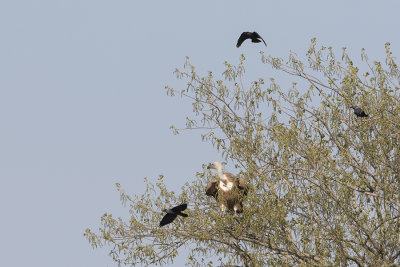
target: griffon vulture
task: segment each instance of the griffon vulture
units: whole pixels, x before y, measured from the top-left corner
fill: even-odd
[[[179,205],[170,209],[164,209],[163,211],[167,213],[162,219],[160,223],[160,227],[161,227],[170,223],[174,221],[178,215],[185,217],[187,217],[189,216],[181,211],[183,211],[187,208],[187,204],[185,203],[180,205]]]
[[[256,32],[243,32],[240,36],[237,42],[237,43],[236,47],[239,48],[244,41],[250,38],[253,43],[257,43],[261,42],[261,39],[264,43],[266,47],[267,45],[263,38]]]
[[[211,196],[215,198],[219,204],[222,211],[227,211],[225,210],[234,211],[235,213],[239,213],[243,211],[242,199],[244,195],[247,195],[248,189],[246,182],[243,178],[236,178],[230,173],[223,172],[221,164],[219,162],[215,162],[208,165],[207,169],[216,169],[218,174],[219,179],[216,181],[208,182],[206,189],[206,195]]]

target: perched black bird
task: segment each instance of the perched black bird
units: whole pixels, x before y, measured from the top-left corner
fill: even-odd
[[[240,36],[237,42],[237,45],[235,45],[239,48],[243,42],[247,39],[251,39],[253,43],[258,43],[262,40],[266,46],[268,46],[267,45],[262,37],[256,32],[243,32]]]
[[[354,114],[358,117],[368,117],[369,115],[364,112],[360,107],[356,106],[350,106],[350,108],[351,108],[354,110]]]
[[[181,211],[183,211],[187,208],[187,204],[185,203],[180,205],[179,205],[170,209],[164,209],[163,211],[167,213],[162,219],[160,223],[160,227],[161,227],[170,223],[173,222],[178,215],[185,217],[187,217],[189,216]]]

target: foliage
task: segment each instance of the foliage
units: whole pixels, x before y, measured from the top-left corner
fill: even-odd
[[[247,266],[366,266],[393,266],[400,263],[400,175],[400,99],[399,91],[400,73],[390,50],[390,44],[386,44],[386,62],[370,62],[363,50],[361,58],[362,73],[343,48],[341,60],[336,58],[331,47],[318,47],[314,38],[303,62],[292,52],[287,60],[261,55],[263,63],[299,81],[288,88],[281,88],[273,77],[267,86],[262,78],[248,86],[244,86],[245,60],[243,54],[237,67],[227,63],[222,80],[217,80],[212,72],[201,78],[187,59],[183,71],[176,70],[176,77],[187,80],[187,87],[180,91],[167,87],[167,93],[172,96],[182,96],[193,103],[194,118],[187,118],[186,129],[201,129],[203,140],[212,143],[225,160],[230,160],[241,170],[238,175],[246,179],[252,188],[245,200],[244,213],[238,217],[220,212],[213,198],[204,195],[204,185],[213,178],[207,171],[198,172],[194,181],[185,184],[180,195],[168,191],[161,176],[155,185],[147,181],[147,190],[143,195],[130,197],[118,186],[123,203],[129,205],[131,220],[126,222],[106,214],[102,218],[102,227],[97,234],[88,229],[85,234],[91,244],[96,247],[106,243],[114,246],[110,253],[117,262],[128,264],[158,264],[171,263],[181,247],[189,248],[188,265],[203,266],[216,264],[207,260],[211,256],[219,257],[220,262],[241,264]],[[158,227],[162,209],[182,202],[189,202],[189,217],[162,228]],[[359,105],[369,114],[369,118],[357,118],[350,109],[350,105]]]

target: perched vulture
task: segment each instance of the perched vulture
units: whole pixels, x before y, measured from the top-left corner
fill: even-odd
[[[232,174],[223,172],[221,164],[219,162],[209,163],[207,169],[216,169],[218,174],[219,179],[216,181],[208,182],[206,189],[206,195],[211,196],[215,198],[219,204],[222,211],[234,211],[235,213],[239,213],[243,211],[242,199],[244,195],[247,195],[248,189],[246,182],[243,178],[235,178]]]
[[[162,211],[167,213],[162,219],[160,223],[160,227],[161,227],[170,223],[174,221],[178,215],[185,217],[187,217],[189,216],[181,211],[183,211],[187,208],[187,204],[186,203],[179,205],[170,209],[165,209]]]
[[[258,43],[261,42],[261,39],[264,43],[266,47],[267,45],[263,38],[256,32],[243,32],[240,36],[237,42],[237,48],[239,48],[243,42],[247,39],[252,39],[250,40],[254,43]]]
[[[366,112],[359,107],[357,106],[350,106],[350,108],[351,108],[354,110],[354,114],[358,117],[368,117],[368,114],[364,113]]]

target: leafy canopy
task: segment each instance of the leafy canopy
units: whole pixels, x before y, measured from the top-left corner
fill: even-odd
[[[154,184],[145,180],[148,189],[141,195],[128,196],[117,183],[123,204],[128,205],[131,217],[128,222],[105,213],[101,219],[102,226],[97,233],[87,229],[85,235],[92,246],[111,245],[110,255],[121,264],[171,264],[182,246],[190,251],[187,261],[190,266],[216,265],[211,261],[249,266],[393,266],[400,263],[400,175],[400,119],[399,70],[387,42],[385,63],[369,60],[362,50],[360,67],[356,67],[344,48],[338,60],[331,47],[318,47],[314,38],[303,62],[292,52],[286,60],[261,54],[262,62],[297,82],[282,88],[273,77],[267,83],[262,79],[252,82],[250,86],[244,86],[245,60],[243,54],[237,67],[225,62],[226,69],[219,81],[212,72],[201,78],[187,59],[183,70],[176,70],[177,77],[186,81],[187,85],[182,91],[166,87],[169,96],[180,96],[192,102],[194,117],[188,118],[185,129],[201,129],[203,141],[211,142],[225,160],[233,162],[240,171],[237,175],[248,180],[251,189],[244,202],[244,213],[238,217],[221,213],[214,199],[205,195],[204,188],[207,182],[216,178],[204,169],[196,173],[196,178],[184,185],[179,195],[167,190],[162,177]],[[168,226],[160,228],[161,210],[183,202],[189,203],[188,218],[178,219]],[[352,112],[350,105],[358,105],[369,114],[369,118],[358,118]]]

